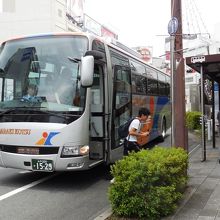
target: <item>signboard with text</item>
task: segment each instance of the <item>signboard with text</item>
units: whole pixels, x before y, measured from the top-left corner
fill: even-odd
[[[84,29],[89,32],[91,32],[99,36],[101,36],[101,25],[93,19],[90,17],[86,15],[84,15]]]

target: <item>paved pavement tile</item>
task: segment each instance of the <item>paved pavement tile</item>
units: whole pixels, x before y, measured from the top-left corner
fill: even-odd
[[[207,142],[206,149],[206,160],[204,161],[201,160],[203,154],[201,146],[194,151],[190,154],[188,172],[189,179],[188,186],[183,198],[180,202],[180,204],[175,214],[162,219],[167,220],[220,220],[220,163],[219,165],[220,154],[219,150],[220,146],[220,140],[219,136],[216,140],[216,148],[212,148],[212,142]]]

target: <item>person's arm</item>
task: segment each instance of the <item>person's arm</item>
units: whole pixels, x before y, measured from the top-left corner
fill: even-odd
[[[138,137],[143,137],[148,136],[150,132],[149,131],[143,132],[137,132],[137,129],[133,128],[131,128],[129,132],[129,136],[130,135]]]

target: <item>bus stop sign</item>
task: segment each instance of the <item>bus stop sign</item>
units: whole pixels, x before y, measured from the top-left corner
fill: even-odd
[[[178,27],[178,19],[176,17],[172,17],[168,24],[168,31],[169,35],[175,35],[177,31]]]

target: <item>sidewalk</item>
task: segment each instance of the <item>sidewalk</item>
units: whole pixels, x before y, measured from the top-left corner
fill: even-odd
[[[189,153],[189,164],[188,173],[189,179],[187,188],[181,201],[180,202],[176,211],[173,215],[161,219],[164,220],[220,220],[220,166],[219,162],[220,156],[220,137],[216,137],[216,148],[212,148],[212,141],[206,141],[206,161],[201,162],[202,155],[202,151],[199,139],[195,140],[196,139],[192,133],[190,138],[196,141],[190,144],[197,145],[195,149]],[[95,220],[102,220],[107,219],[111,214],[111,207],[106,212],[96,218]]]
[[[183,198],[180,203],[175,215],[168,217],[162,219],[167,220],[220,220],[220,166],[219,162],[220,156],[220,139],[218,136],[216,139],[216,148],[212,148],[212,141],[207,141],[206,152],[206,161],[201,162],[202,155],[202,151],[201,146],[197,147],[190,155],[188,172],[189,178],[188,186]]]

